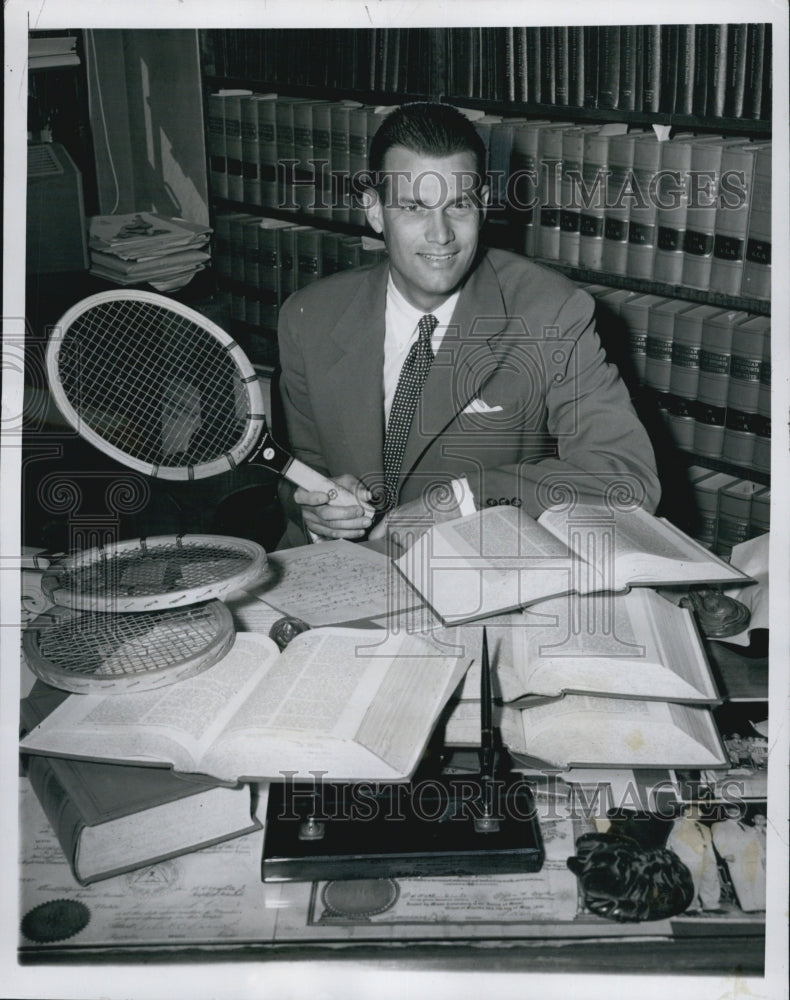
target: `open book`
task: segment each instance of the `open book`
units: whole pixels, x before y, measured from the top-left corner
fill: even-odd
[[[722,767],[727,757],[710,711],[706,707],[658,701],[647,701],[570,694],[554,699],[537,699],[532,707],[520,708],[504,705],[495,710],[495,722],[499,725],[503,743],[510,752],[555,767],[662,767],[685,768]],[[474,746],[480,743],[480,704],[472,701],[459,701],[449,715],[444,729],[447,746]]]
[[[622,594],[583,595],[573,594],[547,600],[524,610],[492,619],[487,626],[489,645],[495,652],[494,696],[510,704],[529,696],[558,696],[563,693],[588,693],[674,701],[714,703],[720,700],[692,613],[645,587]],[[477,658],[463,680],[461,699],[480,698],[480,664]],[[476,626],[465,626],[460,633],[471,631]]]
[[[270,638],[252,633],[237,634],[232,650],[217,664],[195,677],[155,691],[112,696],[73,695],[20,742],[24,752],[173,766],[176,771],[204,773],[225,781],[310,777],[318,771],[328,780],[405,780],[414,772],[440,712],[469,665],[469,660],[449,655],[426,638],[391,634],[383,630],[317,629],[297,635],[282,654]]]
[[[639,509],[615,512],[594,506],[575,505],[570,518],[565,510],[546,510],[537,521],[512,505],[492,507],[458,519],[439,523],[428,530],[394,564],[447,625],[470,622],[570,592],[587,593],[621,591],[635,585],[688,585],[701,583],[742,584],[750,578],[710,552],[668,522]]]

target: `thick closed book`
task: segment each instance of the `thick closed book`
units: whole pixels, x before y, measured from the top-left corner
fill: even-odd
[[[723,152],[721,165],[720,198],[716,213],[713,258],[710,279],[710,290],[736,296],[741,293],[748,230],[749,204],[753,191],[754,171],[757,152],[762,144],[750,142],[742,145],[728,146]]]
[[[544,511],[537,521],[513,505],[492,507],[455,520],[437,524],[427,531],[394,564],[447,626],[475,621],[568,593],[617,592],[636,585],[687,585],[693,583],[736,583],[750,578],[712,555],[667,521],[637,508],[617,511],[578,503],[571,514],[561,509]]]
[[[538,762],[560,768],[579,767],[639,768],[643,767],[714,768],[726,766],[727,756],[710,710],[704,706],[668,702],[568,694],[554,699],[538,699],[529,707],[518,708],[505,705],[494,716],[500,728],[503,743],[513,756],[529,758],[531,766]],[[475,734],[474,722],[479,716],[479,706],[472,702],[458,702],[458,708],[448,719],[445,731],[447,746],[474,746],[480,743],[479,729]]]
[[[175,771],[207,774],[224,781],[280,779],[286,774],[297,780],[320,770],[328,780],[405,780],[413,774],[439,715],[470,663],[429,639],[380,629],[317,628],[298,634],[281,654],[273,639],[254,633],[239,633],[229,654],[200,675],[156,691],[123,695],[123,713],[115,696],[73,695],[21,741],[24,752],[172,766]]]
[[[767,300],[771,298],[771,271],[772,247],[771,224],[772,152],[770,143],[759,143],[759,148],[755,150],[755,161],[753,183],[750,204],[746,246],[741,293],[746,296]]]
[[[32,755],[27,760],[27,775],[77,880],[83,885],[245,834],[262,826],[253,815],[250,786],[228,787],[203,776],[182,776],[165,769]],[[22,700],[21,719],[23,730],[35,727],[68,698],[68,694],[37,681],[27,698]]]
[[[622,595],[566,595],[493,620],[486,625],[489,647],[495,652],[492,685],[495,697],[512,705],[532,696],[555,697],[568,692],[714,704],[720,700],[692,613],[649,588],[636,588]],[[480,661],[478,656],[466,674],[460,693],[461,700],[480,699]]]

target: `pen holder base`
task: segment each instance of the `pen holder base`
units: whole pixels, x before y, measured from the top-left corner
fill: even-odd
[[[261,874],[264,882],[535,872],[541,869],[544,858],[543,843],[531,788],[521,775],[507,775],[488,781],[486,810],[481,779],[475,775],[429,778],[410,783],[381,785],[373,783],[272,784],[269,793]],[[321,839],[300,840],[299,833],[306,823],[324,825]]]

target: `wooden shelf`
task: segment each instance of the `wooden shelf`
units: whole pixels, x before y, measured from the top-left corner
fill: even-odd
[[[766,486],[771,486],[771,473],[744,466],[739,466],[722,459],[716,459],[681,449],[677,449],[678,460],[688,465],[698,465],[716,472],[722,472]]]
[[[394,93],[386,91],[365,90],[308,84],[295,84],[284,81],[258,80],[247,78],[208,75],[203,78],[209,90],[220,88],[243,88],[258,93],[275,93],[286,96],[314,98],[318,100],[354,100],[367,105],[399,105],[406,102],[431,100],[430,95],[417,93]]]

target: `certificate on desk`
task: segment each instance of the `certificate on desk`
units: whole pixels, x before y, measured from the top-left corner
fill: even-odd
[[[272,940],[276,910],[264,907],[260,871],[263,830],[84,887],[78,885],[32,789],[24,778],[20,780],[20,875],[20,948],[24,951],[98,947],[121,950],[131,946],[228,945]],[[265,799],[259,803],[260,815],[265,815]]]

